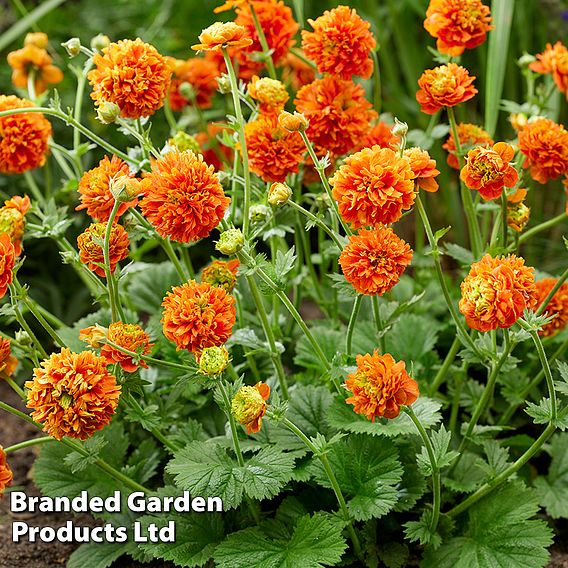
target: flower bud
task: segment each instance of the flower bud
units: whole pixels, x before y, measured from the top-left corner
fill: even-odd
[[[81,51],[81,43],[79,38],[73,37],[68,40],[68,41],[61,44],[66,50],[68,55],[72,58],[78,55]]]
[[[29,334],[24,330],[18,330],[15,334],[15,339],[18,344],[24,347],[25,346],[29,346],[32,344],[32,340]]]
[[[140,180],[126,175],[121,175],[110,179],[109,188],[116,201],[127,203],[135,199],[143,192],[140,184]]]
[[[528,123],[528,116],[524,113],[513,113],[509,115],[509,120],[515,131],[520,132]]]
[[[110,38],[106,35],[102,34],[98,34],[92,38],[90,44],[92,49],[96,50],[101,51],[110,44]]]
[[[31,32],[26,34],[24,41],[24,46],[33,45],[41,49],[46,49],[48,45],[48,37],[46,33],[40,32]]]
[[[257,223],[265,221],[269,217],[270,213],[269,209],[266,205],[262,204],[256,204],[251,206],[249,211],[250,219],[253,223]]]
[[[183,131],[178,131],[174,136],[168,140],[169,144],[179,149],[180,152],[191,150],[195,153],[200,153],[201,149],[199,144],[196,139],[192,136]]]
[[[202,374],[213,377],[221,374],[227,367],[229,360],[229,354],[226,348],[222,346],[214,346],[212,347],[204,348],[199,357],[199,372]]]
[[[184,81],[179,86],[178,90],[180,95],[184,98],[190,101],[194,99],[196,95],[195,90],[191,83]]]
[[[517,61],[519,67],[524,68],[528,68],[528,66],[532,63],[536,61],[536,57],[533,55],[526,53],[524,53]]]
[[[244,386],[239,389],[232,401],[231,408],[231,412],[238,422],[246,426],[248,433],[254,433],[259,431],[262,423],[262,418],[266,412],[267,405],[266,402],[270,393],[270,388],[264,383],[260,382],[253,386]]]
[[[98,349],[104,345],[108,335],[108,329],[98,324],[80,330],[79,337],[80,340],[85,342],[92,347]]]
[[[226,74],[222,74],[221,76],[217,78],[218,90],[221,94],[229,94],[231,91],[231,84],[229,76]]]
[[[286,111],[281,111],[278,117],[278,122],[280,126],[289,132],[303,132],[307,129],[309,125],[309,121],[303,114],[296,111],[293,114]]]
[[[97,107],[97,119],[104,124],[110,124],[115,122],[120,115],[120,109],[118,105],[114,103],[106,101],[104,101]]]
[[[329,196],[325,193],[321,193],[316,196],[315,201],[315,202],[319,209],[323,210],[328,209],[331,207],[331,202]]]
[[[268,193],[268,202],[271,206],[278,207],[283,205],[287,203],[292,195],[292,190],[286,183],[274,182],[270,187]]]
[[[408,132],[408,124],[400,121],[395,117],[395,124],[392,129],[392,134],[395,136],[401,137],[401,138],[406,136]]]
[[[241,249],[244,243],[244,236],[241,230],[237,228],[229,229],[221,233],[219,240],[216,244],[215,248],[224,255],[234,255]]]

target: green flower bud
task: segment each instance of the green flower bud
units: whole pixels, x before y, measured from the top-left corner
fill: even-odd
[[[244,243],[244,235],[240,229],[234,228],[236,229],[229,229],[221,233],[219,240],[216,244],[215,248],[224,255],[234,255],[241,249]]]
[[[229,360],[229,354],[226,348],[222,347],[214,346],[203,349],[199,358],[199,372],[202,374],[213,377],[220,375],[227,367]]]
[[[266,220],[269,216],[270,212],[269,208],[265,205],[261,204],[255,204],[250,207],[250,220],[254,223],[262,222]]]
[[[65,49],[70,57],[74,57],[78,55],[81,51],[81,43],[79,38],[73,37],[68,40],[68,41],[61,44]]]
[[[101,51],[110,44],[110,38],[106,35],[102,34],[98,34],[92,38],[90,44],[92,49],[95,50]]]
[[[196,153],[201,153],[201,149],[199,144],[196,139],[192,136],[183,131],[178,131],[173,137],[168,140],[169,144],[178,148],[182,152],[187,150],[191,150]]]
[[[106,101],[104,101],[97,107],[97,119],[104,124],[113,124],[120,115],[120,109],[118,105],[114,103]]]
[[[271,185],[268,192],[268,202],[271,206],[278,207],[283,205],[287,203],[292,195],[292,190],[288,185],[284,183],[276,182]]]

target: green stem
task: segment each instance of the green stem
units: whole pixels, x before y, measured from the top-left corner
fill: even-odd
[[[268,45],[264,31],[259,21],[258,16],[252,2],[248,4],[254,24],[256,30],[258,35],[260,44],[262,48],[263,54],[263,58],[267,68],[270,78],[277,80],[277,77],[273,61],[270,53],[270,49]]]
[[[288,204],[298,211],[303,215],[309,219],[312,223],[322,229],[334,242],[338,247],[341,251],[343,249],[343,245],[340,240],[338,235],[329,227],[318,217],[294,201],[289,199]]]
[[[26,448],[31,446],[43,444],[48,442],[55,441],[51,436],[47,436],[43,437],[35,438],[28,440],[24,441],[10,446],[3,449],[6,454]]]
[[[443,382],[460,348],[461,342],[456,336],[446,356],[429,389],[430,396],[436,393]]]
[[[108,220],[105,232],[103,247],[104,270],[106,276],[109,301],[112,322],[118,321],[118,310],[120,302],[116,284],[110,265],[110,239],[113,226],[115,220],[121,203],[116,199]]]
[[[24,171],[24,177],[29,188],[35,200],[41,205],[45,204],[45,198],[35,181],[30,171]]]
[[[26,400],[26,395],[21,387],[9,376],[3,371],[1,371],[0,374],[0,379],[4,381],[24,400]]]
[[[181,364],[169,361],[157,359],[150,356],[142,355],[127,349],[115,343],[107,338],[104,342],[118,351],[122,353],[130,356],[135,359],[140,359],[146,362],[154,364],[177,369],[182,370],[187,372],[191,369],[188,366]]]
[[[358,294],[355,299],[352,310],[348,326],[346,340],[346,351],[347,355],[351,355],[352,351],[352,342],[354,330],[358,315],[362,304],[363,296]]]
[[[81,123],[82,105],[82,101],[87,74],[93,65],[92,60],[88,60],[83,71],[77,74],[77,86],[73,116],[74,120],[78,123]],[[73,135],[73,148],[76,153],[81,142],[80,130],[75,129]]]
[[[371,296],[372,304],[372,308],[375,324],[379,338],[379,348],[382,355],[384,355],[386,351],[385,339],[384,332],[384,328],[380,314],[379,299],[377,295]]]
[[[503,191],[501,197],[501,222],[502,228],[502,245],[505,249],[507,246],[508,229],[507,216],[507,197],[505,191]]]
[[[519,238],[519,246],[535,235],[552,227],[567,219],[566,213],[561,213],[555,217],[536,226],[528,230],[522,234]]]
[[[17,292],[13,284],[9,284],[11,302],[14,312],[16,320],[31,339],[35,349],[43,359],[47,359],[47,353],[41,344],[23,316],[18,306],[18,303],[16,298]],[[34,359],[37,366],[40,363],[34,353]]]

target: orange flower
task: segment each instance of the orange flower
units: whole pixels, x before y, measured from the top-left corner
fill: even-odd
[[[343,219],[356,229],[367,226],[388,225],[400,219],[403,211],[411,208],[415,199],[413,173],[408,159],[401,158],[391,149],[375,146],[360,151],[348,157],[329,181],[333,188],[333,196],[338,203],[340,213]]]
[[[396,149],[400,143],[400,137],[393,134],[392,129],[394,125],[390,125],[383,121],[380,121],[374,125],[362,144],[360,149],[374,146],[376,145],[382,148],[387,148]]]
[[[276,80],[266,77],[260,78],[255,75],[247,86],[248,93],[251,97],[259,102],[259,111],[262,113],[277,113],[283,108],[289,99],[289,95],[284,85],[281,81]]]
[[[208,166],[201,155],[197,156],[191,151],[180,152],[176,148],[158,160],[152,161],[152,171],[144,174],[142,185],[146,195],[140,205],[142,212],[163,238],[169,237],[173,241],[186,243],[206,237],[220,222],[230,201],[225,195],[212,166]]]
[[[86,75],[93,88],[91,96],[97,106],[104,102],[111,102],[116,104],[120,109],[122,117],[135,119],[152,115],[155,111],[162,107],[170,85],[172,71],[166,60],[152,45],[148,44],[138,38],[134,40],[121,40],[116,43],[111,43],[102,50],[102,54],[97,53],[93,58],[93,62],[96,67]]]
[[[534,278],[534,269],[524,265],[524,259],[513,255],[503,257],[493,258],[487,253],[481,260],[473,264],[468,275],[461,285],[462,297],[459,303],[459,309],[466,318],[466,322],[470,328],[483,332],[499,328],[509,328],[521,317],[525,309],[534,307],[536,303],[536,290]]]
[[[0,339],[0,372],[1,372],[8,376],[12,376],[17,366],[18,362],[16,358],[11,354],[10,340],[6,339]]]
[[[207,128],[207,132],[198,132],[194,137],[200,146],[200,151],[206,164],[212,165],[215,171],[223,170],[224,164],[220,156],[224,156],[227,163],[232,163],[233,159],[233,152],[231,148],[222,144],[216,137],[222,134],[224,130],[223,126],[215,123],[208,123]]]
[[[25,39],[23,48],[9,53],[7,59],[8,63],[13,70],[12,75],[12,82],[15,87],[27,89],[29,76],[33,71],[34,81],[34,88],[36,93],[40,94],[46,91],[48,84],[57,84],[63,80],[63,73],[59,68],[52,64],[52,60],[45,48],[47,45],[47,37],[45,34],[38,33],[34,34],[27,34]]]
[[[13,479],[13,474],[7,462],[6,454],[2,446],[0,446],[0,496],[2,496],[5,489],[7,487],[10,485]]]
[[[462,151],[467,151],[472,148],[479,145],[485,147],[492,146],[494,143],[490,135],[483,129],[475,124],[465,123],[461,123],[457,125],[457,133]],[[455,140],[451,131],[448,139],[442,146],[448,153],[447,162],[449,166],[455,169],[459,169],[459,161],[456,153],[457,151]]]
[[[536,56],[537,60],[528,66],[532,71],[543,74],[552,74],[553,79],[560,91],[565,94],[568,100],[568,49],[561,41],[557,41],[553,47],[549,42],[546,46],[546,50],[542,53]]]
[[[519,188],[515,193],[507,197],[507,223],[510,228],[517,232],[521,232],[528,221],[530,217],[530,209],[523,201],[527,193],[526,189]]]
[[[230,336],[236,320],[235,300],[223,288],[211,286],[208,282],[199,284],[191,280],[185,284],[173,288],[165,297],[162,304],[164,308],[162,320],[164,335],[176,344],[178,350],[185,349],[194,353],[199,353],[203,348],[223,345]]]
[[[96,349],[102,348],[106,339],[108,335],[108,329],[98,324],[97,324],[80,330],[79,336],[79,340],[86,342],[87,344]]]
[[[248,2],[248,0],[226,0],[223,5],[217,7],[212,11],[215,13],[219,13],[231,10],[232,9],[244,4]]]
[[[52,129],[50,124],[41,113],[25,113],[5,116],[0,119],[0,173],[21,173],[44,165],[49,148],[48,144]],[[35,106],[30,101],[13,96],[0,95],[0,111],[30,107]]]
[[[2,233],[0,236],[0,299],[5,295],[9,285],[12,283],[13,275],[12,271],[15,264],[16,255],[14,247],[8,234]]]
[[[253,43],[244,27],[234,22],[216,22],[204,30],[199,36],[200,44],[193,45],[192,50],[209,51],[219,50],[223,47],[245,48]]]
[[[288,132],[304,132],[309,127],[309,122],[304,115],[295,111],[293,114],[283,110],[278,114],[278,124]]]
[[[547,324],[539,331],[539,335],[544,336],[553,336],[565,328],[568,323],[568,283],[563,283],[546,306],[544,313],[545,316],[556,316],[551,322]],[[536,282],[536,290],[537,302],[535,306],[535,310],[540,307],[552,289],[558,282],[558,278],[545,278]]]
[[[237,271],[240,263],[238,259],[233,259],[229,261],[215,260],[202,270],[201,281],[215,287],[220,287],[230,294],[235,287],[237,280]]]
[[[380,227],[372,230],[363,229],[358,235],[349,236],[349,242],[340,255],[339,260],[344,275],[358,293],[368,295],[383,295],[391,289],[396,284],[412,258],[412,251],[409,245],[395,234],[390,228]]]
[[[369,134],[371,127],[371,121],[377,117],[377,113],[372,110],[372,106],[365,98],[364,88],[350,81],[344,81],[328,75],[300,89],[294,102],[298,111],[306,116],[310,124],[307,133],[319,156],[323,156],[328,152],[335,156],[343,155],[359,145],[360,141]]]
[[[568,133],[563,126],[547,118],[538,118],[533,122],[529,122],[524,129],[519,132],[519,148],[526,157],[523,167],[530,168],[530,174],[533,179],[543,184],[564,174],[568,173]]]
[[[257,119],[245,125],[245,136],[250,168],[257,175],[267,182],[283,182],[289,173],[297,173],[305,150],[305,146],[299,134],[295,132],[291,133],[278,125],[278,118],[274,115],[260,115]]]
[[[75,208],[78,210],[87,209],[87,214],[97,221],[108,221],[115,202],[115,199],[111,191],[111,183],[122,176],[131,176],[128,165],[118,157],[112,156],[111,161],[106,155],[99,163],[99,165],[84,173],[79,183],[77,191],[79,192],[81,204]],[[137,198],[129,202],[122,203],[119,208],[116,217],[116,221],[129,207],[137,205]]]
[[[212,99],[217,89],[217,78],[220,74],[218,66],[213,60],[200,57],[192,57],[185,61],[181,60],[173,60],[173,77],[171,83],[169,95],[169,100],[171,108],[176,111],[181,111],[186,106],[192,104],[192,101],[186,98],[180,91],[180,85],[187,83],[191,86],[194,92],[196,105],[200,108],[210,108],[212,105]]]
[[[315,20],[307,19],[314,31],[302,31],[302,47],[307,58],[313,60],[321,73],[329,73],[343,79],[350,79],[354,74],[366,79],[370,77],[373,71],[373,62],[369,57],[370,53],[376,46],[376,42],[370,30],[370,24],[359,16],[355,10],[345,6],[339,6],[325,13]]]
[[[54,353],[47,359],[42,362],[40,368],[35,368],[32,380],[24,384],[28,390],[27,407],[33,409],[32,417],[38,422],[44,423],[43,430],[58,440],[64,436],[85,440],[110,422],[118,404],[121,386],[117,384],[115,376],[108,372],[106,360],[90,351],[75,354],[65,347],[60,353]]]
[[[498,142],[490,149],[481,147],[477,147],[469,151],[465,158],[465,166],[461,169],[460,177],[468,188],[478,190],[484,200],[489,201],[500,197],[504,187],[512,187],[518,182],[518,174],[516,170],[510,163],[516,153],[512,146],[503,142]]]
[[[374,354],[356,355],[357,367],[356,372],[348,375],[344,386],[354,394],[344,402],[354,405],[354,412],[364,415],[374,422],[376,417],[382,417],[390,419],[396,418],[399,414],[401,405],[411,405],[416,401],[419,395],[418,384],[406,373],[404,361],[396,362],[389,353],[380,356],[375,349]]]
[[[432,159],[427,151],[415,147],[404,150],[404,156],[409,160],[411,169],[413,173],[415,181],[418,187],[430,192],[436,192],[440,186],[434,178],[441,173],[436,168],[436,161]]]
[[[292,52],[290,52],[281,60],[282,70],[282,81],[289,85],[293,91],[297,91],[302,87],[313,82],[316,78],[316,76],[314,68]],[[301,50],[296,50],[301,52]]]
[[[22,251],[21,243],[25,227],[25,216],[30,206],[30,201],[28,196],[21,197],[15,196],[4,202],[4,206],[0,209],[0,233],[7,233],[12,241],[16,256],[20,256]]]
[[[432,69],[426,70],[418,80],[418,84],[420,88],[416,95],[416,98],[421,107],[421,111],[427,114],[433,114],[443,107],[452,107],[469,100],[474,97],[478,91],[473,85],[475,77],[469,75],[468,70],[454,63],[450,63]]]
[[[82,233],[78,236],[77,241],[79,252],[81,262],[87,265],[90,270],[102,277],[106,277],[104,267],[104,261],[103,244],[108,223],[93,223]],[[111,230],[109,242],[109,261],[111,274],[113,273],[118,263],[128,257],[130,244],[127,232],[120,224],[114,224]]]
[[[461,55],[465,49],[472,49],[483,43],[486,39],[487,32],[492,29],[491,22],[490,9],[479,0],[430,0],[424,27],[437,41],[437,48],[441,53],[450,55],[454,57]]]
[[[147,334],[139,325],[119,322],[110,323],[107,336],[108,340],[127,350],[134,352],[140,355],[146,355],[150,352],[152,345]],[[140,367],[148,368],[148,366],[144,360],[140,359],[136,361],[133,357],[120,351],[114,347],[105,343],[101,349],[101,356],[104,357],[108,365],[119,363],[123,370],[130,373],[134,372]]]
[[[245,425],[248,434],[256,433],[260,431],[263,417],[265,415],[267,406],[266,402],[270,395],[270,387],[266,384],[262,382],[258,382],[255,386],[244,386],[239,389],[232,401],[231,407],[231,411],[236,420],[241,424]]]

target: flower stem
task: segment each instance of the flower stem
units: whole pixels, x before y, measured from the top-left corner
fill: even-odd
[[[528,230],[522,234],[519,238],[519,245],[523,243],[535,235],[552,227],[567,219],[568,219],[566,213],[562,213]]]
[[[115,220],[121,203],[116,199],[108,220],[105,232],[103,247],[104,270],[106,276],[109,301],[111,312],[111,316],[112,322],[117,322],[119,315],[123,322],[125,319],[120,302],[118,291],[118,284],[115,280],[114,275],[111,271],[110,260],[110,239],[113,226]]]
[[[115,343],[107,338],[103,341],[113,348],[120,352],[130,356],[134,358],[138,358],[146,362],[173,368],[182,370],[189,371],[189,367],[185,365],[177,363],[164,360],[157,359],[152,357],[140,354],[127,349]]]
[[[373,315],[377,332],[379,336],[379,348],[382,356],[386,351],[384,331],[384,328],[380,314],[379,299],[377,295],[371,296],[372,303],[372,307]]]
[[[11,302],[13,307],[16,320],[28,335],[32,341],[35,349],[43,359],[47,359],[47,353],[41,344],[23,316],[18,306],[18,303],[16,298],[17,292],[13,284],[9,284]],[[40,364],[34,351],[34,360],[36,365]]]
[[[318,217],[294,201],[290,199],[287,203],[306,217],[313,223],[324,231],[334,242],[338,247],[341,251],[343,249],[343,245],[339,239],[339,236],[330,228]]]
[[[260,22],[253,3],[252,2],[248,4],[257,34],[258,34],[259,42],[262,48],[263,56],[270,78],[277,80],[277,77],[274,65],[270,51],[264,31]]]
[[[459,350],[461,344],[460,339],[456,337],[453,342],[444,360],[429,389],[430,396],[436,393],[443,382],[446,376],[448,371],[452,364]]]
[[[347,355],[351,355],[352,351],[352,344],[353,334],[357,318],[360,310],[363,297],[362,295],[358,294],[355,299],[352,310],[348,326],[346,340],[346,351]]]
[[[4,449],[4,453],[8,454],[12,452],[32,446],[46,443],[52,441],[56,440],[50,436],[46,436],[44,437],[32,438],[32,439],[21,442],[8,447]]]

